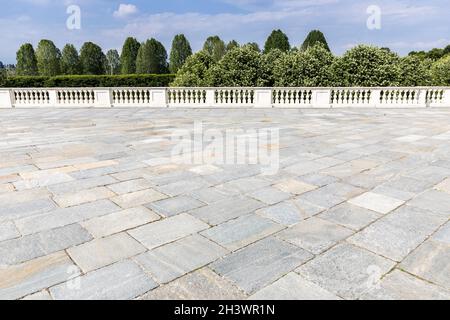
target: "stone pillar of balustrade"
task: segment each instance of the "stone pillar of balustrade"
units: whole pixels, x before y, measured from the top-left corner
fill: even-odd
[[[104,88],[100,88],[98,89],[94,89],[95,103],[95,107],[105,108],[109,108],[112,107],[111,90],[109,89]]]
[[[215,104],[215,89],[206,89],[206,103],[205,103],[207,107],[213,107]]]
[[[329,89],[313,89],[312,99],[311,103],[314,109],[315,108],[331,108],[331,90]]]
[[[6,89],[0,89],[0,108],[11,108],[13,107],[13,103],[12,90]]]
[[[164,88],[159,89],[155,88],[150,90],[151,99],[150,100],[150,107],[165,108],[169,107],[168,106],[167,90],[168,89]]]
[[[262,89],[255,89],[254,94],[254,107],[257,108],[272,108],[272,89],[264,89],[260,88]]]
[[[371,89],[370,97],[368,105],[369,107],[378,108],[382,107],[381,100],[380,102],[381,93],[381,89],[377,88],[372,88],[374,89]]]

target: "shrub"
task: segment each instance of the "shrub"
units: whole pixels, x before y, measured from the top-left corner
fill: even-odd
[[[267,39],[264,46],[264,53],[267,53],[274,49],[278,49],[284,52],[289,51],[290,49],[290,45],[289,40],[286,34],[284,34],[281,30],[277,29],[279,30],[273,30],[272,32]]]
[[[34,49],[32,45],[27,43],[20,47],[17,53],[17,65],[16,70],[18,75],[23,76],[34,76],[38,75],[37,61]]]
[[[402,86],[424,86],[432,84],[432,78],[431,73],[432,61],[429,59],[421,59],[419,56],[413,55],[407,56],[400,59],[399,68],[399,84]]]
[[[83,74],[88,75],[100,75],[105,74],[106,57],[101,48],[97,45],[91,42],[86,42],[82,47],[80,51],[80,60],[82,68]]]
[[[304,51],[313,46],[319,43],[323,44],[324,48],[329,51],[330,51],[328,44],[324,35],[321,31],[317,30],[312,30],[307,36],[302,45],[301,48]]]
[[[446,86],[450,85],[450,55],[448,55],[435,62],[433,65],[431,69],[432,78],[433,80],[433,84],[439,86]]]
[[[111,76],[107,75],[93,76],[80,75],[72,76],[40,77],[11,77],[5,80],[4,87],[21,87],[25,88],[42,87],[164,87],[168,86],[170,82],[174,80],[174,75],[170,74],[158,75],[117,75]]]
[[[197,87],[207,86],[206,73],[215,63],[212,57],[206,52],[202,50],[191,56],[186,60],[186,62],[177,73],[175,81],[170,85],[175,86],[186,87],[199,86]]]
[[[278,60],[284,55],[282,51],[278,49],[274,49],[267,53],[261,55],[258,75],[257,85],[261,87],[269,87],[274,86],[276,81],[274,73],[274,67]]]
[[[192,50],[189,42],[183,34],[179,34],[174,37],[170,54],[170,65],[169,63],[171,73],[176,73],[184,64],[188,57],[192,55]]]
[[[36,56],[39,75],[44,76],[55,76],[61,74],[61,53],[52,41],[44,39],[40,41],[36,50],[35,54]]]

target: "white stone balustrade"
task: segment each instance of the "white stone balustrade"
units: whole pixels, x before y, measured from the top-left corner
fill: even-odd
[[[150,107],[163,108],[167,107],[198,108],[338,108],[344,107],[367,108],[411,108],[450,107],[450,87],[415,87],[345,88],[247,88],[236,87],[232,88],[10,88],[0,88],[0,108],[74,107]]]

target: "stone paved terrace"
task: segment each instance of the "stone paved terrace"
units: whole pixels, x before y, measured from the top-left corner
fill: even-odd
[[[281,110],[230,109],[226,110],[140,109],[13,109],[0,111],[0,298],[5,299],[203,299],[450,299],[450,110],[440,109],[378,110]],[[262,175],[259,165],[184,165],[160,160],[171,155],[173,142],[168,138],[174,129],[192,129],[195,120],[202,120],[205,128],[231,128],[252,129],[272,127],[280,128],[280,170],[273,176]]]

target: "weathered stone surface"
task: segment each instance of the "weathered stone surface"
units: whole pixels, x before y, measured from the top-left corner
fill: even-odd
[[[447,178],[439,184],[435,186],[435,190],[436,189],[450,194],[450,178]]]
[[[67,251],[70,256],[81,269],[86,273],[136,255],[147,250],[144,247],[126,233],[120,233],[105,238],[97,239],[69,249]]]
[[[428,240],[409,255],[400,265],[402,269],[421,278],[429,281],[447,289],[450,290],[450,244],[448,244],[432,240]]]
[[[0,207],[0,221],[3,220],[10,219],[12,220],[34,215],[38,215],[50,211],[55,210],[57,207],[55,203],[49,199],[42,199],[38,200],[35,200],[27,202],[19,203],[12,205],[7,205]]]
[[[450,300],[450,293],[439,287],[415,277],[399,270],[395,270],[383,278],[380,283],[376,284],[373,288],[368,290],[362,295],[361,299],[368,300]]]
[[[50,197],[50,193],[44,188],[36,188],[38,189],[33,189],[18,191],[11,194],[9,193],[4,194],[0,194],[0,202],[2,205],[2,207],[12,207],[17,206],[23,203],[31,202],[35,200],[47,199]],[[1,210],[0,213],[1,216]]]
[[[432,211],[447,217],[450,217],[450,194],[440,191],[430,190],[418,196],[411,200],[408,204],[412,206]]]
[[[187,214],[181,214],[176,216],[159,221],[128,231],[128,233],[140,242],[145,245],[148,249],[152,249],[173,241],[174,241],[209,228],[207,224]]]
[[[298,268],[297,272],[306,279],[335,294],[343,298],[350,299],[356,299],[368,290],[372,286],[374,281],[377,281],[395,265],[395,263],[363,249],[347,244],[342,244],[333,248]]]
[[[274,221],[283,225],[288,226],[295,224],[309,217],[311,217],[302,208],[296,205],[294,201],[286,201],[278,204],[260,209],[255,212],[262,216],[270,219]]]
[[[172,183],[157,187],[158,190],[163,193],[171,196],[175,196],[184,194],[192,191],[198,189],[206,188],[212,185],[202,178],[194,178],[187,180],[174,182]]]
[[[311,185],[295,179],[288,179],[274,185],[274,187],[284,192],[290,193],[295,195],[299,195],[313,190],[317,188],[317,186]]]
[[[8,267],[0,267],[0,299],[17,299],[38,291],[68,280],[79,275],[80,271],[72,262],[64,252],[59,252],[17,265]]]
[[[115,197],[111,199],[116,204],[125,209],[131,208],[149,203],[167,198],[167,196],[159,192],[152,189],[145,190],[126,194]]]
[[[83,190],[96,188],[112,184],[118,181],[110,176],[101,176],[92,178],[77,180],[70,182],[53,185],[47,187],[47,189],[55,195],[59,195],[74,192],[78,192]]]
[[[351,204],[359,206],[379,213],[386,214],[394,210],[403,204],[404,204],[404,201],[371,192],[369,192],[347,201]]]
[[[241,300],[246,298],[246,294],[229,281],[219,276],[208,268],[203,268],[177,279],[170,283],[157,288],[139,298],[145,300],[236,300]]]
[[[21,180],[13,183],[17,190],[23,190],[41,187],[44,187],[52,185],[66,182],[75,180],[71,176],[65,173],[55,173],[51,174],[43,175],[42,174],[38,177],[25,180]],[[36,171],[40,173],[42,172]]]
[[[42,301],[49,300],[53,300],[48,291],[44,290],[27,296],[22,299],[23,300]]]
[[[76,283],[79,282],[79,289],[72,288],[64,283],[49,289],[55,300],[116,300],[133,299],[155,288],[157,285],[149,276],[145,274],[139,266],[132,261],[126,260],[92,272],[72,280]]]
[[[15,190],[14,186],[12,184],[6,183],[8,184],[0,184],[0,194],[11,192]]]
[[[92,202],[110,198],[116,195],[105,187],[97,187],[99,188],[85,190],[74,193],[63,194],[53,197],[53,199],[59,206],[63,208],[70,207],[86,203]]]
[[[161,218],[157,214],[143,207],[138,207],[129,209],[121,211],[115,212],[107,215],[95,218],[82,222],[80,224],[96,238],[100,238],[127,230],[159,220]]]
[[[226,254],[226,250],[214,243],[199,235],[194,235],[160,247],[136,257],[135,260],[147,271],[151,274],[154,279],[160,283],[167,283],[183,275],[206,265]]]
[[[252,214],[250,214],[217,226],[202,232],[201,234],[233,252],[234,251],[258,240],[283,229],[282,226],[268,219]]]
[[[329,248],[341,240],[348,237],[353,234],[353,231],[344,227],[335,224],[319,218],[312,217],[312,218],[302,221],[295,225],[277,234],[277,237],[302,248],[314,254],[318,254]]]
[[[128,193],[140,191],[148,189],[152,187],[152,186],[147,180],[143,179],[137,179],[135,180],[131,180],[118,183],[109,185],[108,188],[117,194],[120,195]]]
[[[405,206],[377,221],[365,229],[351,237],[349,241],[354,244],[366,248],[371,251],[396,261],[401,261],[405,257],[444,223],[445,218],[418,208]]]
[[[354,187],[350,185],[341,183],[333,183],[319,189],[317,189],[299,196],[298,199],[305,201],[319,207],[326,208],[330,208],[339,204],[349,199],[362,193],[364,190],[360,188]]]
[[[16,225],[20,232],[25,235],[60,227],[79,222],[118,211],[120,211],[120,208],[107,199],[98,201],[73,207],[69,208],[55,210],[44,214],[21,219],[16,221]]]
[[[272,284],[262,289],[251,296],[250,299],[255,300],[340,300],[340,298],[317,285],[304,279],[296,273],[291,272]]]
[[[249,246],[228,256],[216,262],[211,265],[212,269],[219,274],[233,281],[248,293],[253,293],[293,270],[295,268],[310,259],[312,255],[302,249],[278,239],[272,238],[267,238]]]
[[[269,205],[275,204],[280,202],[288,199],[292,196],[289,193],[283,192],[275,188],[271,187],[267,187],[267,188],[262,189],[252,192],[248,194],[249,196]]]
[[[187,195],[205,203],[210,204],[214,203],[215,202],[221,201],[226,199],[232,195],[231,193],[223,189],[219,189],[214,187],[210,187],[210,188],[195,190],[190,193],[187,194]]]
[[[357,206],[351,204],[347,202],[342,204],[328,210],[320,214],[319,217],[326,220],[343,226],[355,230],[359,230],[363,228],[379,218],[380,218],[380,214],[370,210]]]
[[[11,239],[16,238],[20,236],[20,234],[15,226],[13,222],[9,221],[5,222],[0,222],[0,242]]]
[[[11,265],[20,263],[53,253],[91,240],[92,238],[87,231],[77,224],[74,224],[64,227],[45,231],[31,235],[6,241],[0,243],[0,265]]]
[[[444,226],[435,233],[432,237],[433,240],[437,241],[450,245],[450,222],[447,222]]]
[[[165,199],[148,204],[146,207],[154,211],[162,216],[169,217],[201,207],[202,207],[206,204],[190,197],[186,196],[178,196],[166,199]]]

